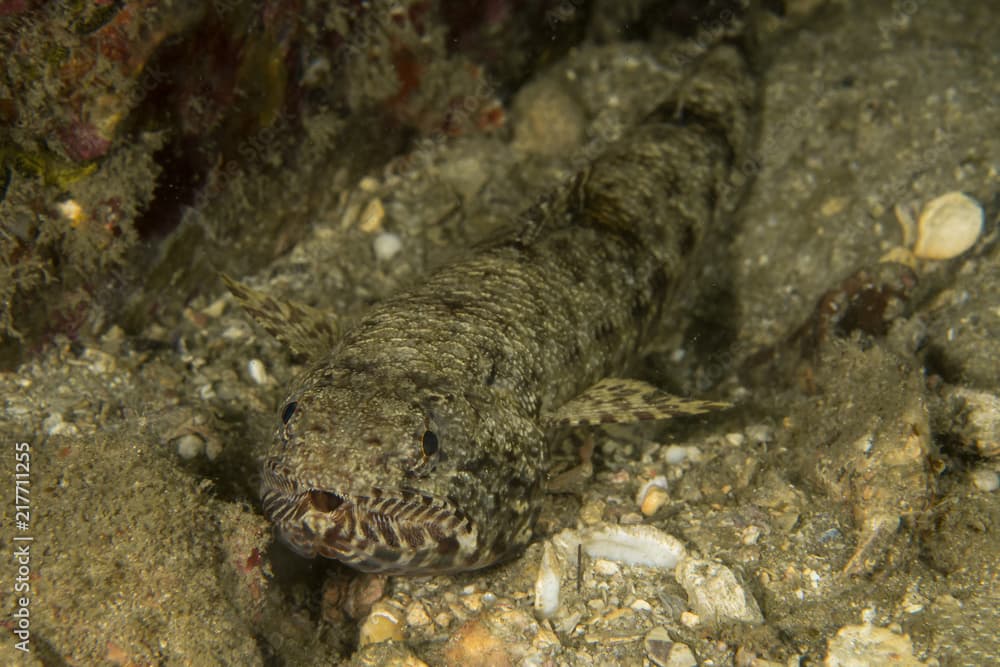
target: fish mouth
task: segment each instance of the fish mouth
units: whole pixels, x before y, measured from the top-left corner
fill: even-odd
[[[479,563],[479,529],[475,522],[451,501],[410,489],[390,489],[373,487],[362,493],[347,493],[296,480],[274,460],[265,463],[262,485],[262,501],[264,512],[275,526],[281,539],[300,555],[311,558],[317,555],[338,560],[361,571],[391,574],[434,574],[473,569],[489,563]]]

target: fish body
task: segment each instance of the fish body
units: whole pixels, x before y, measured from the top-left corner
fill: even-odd
[[[262,506],[282,538],[302,555],[332,557],[358,569],[393,574],[443,573],[482,568],[519,552],[530,540],[543,497],[549,435],[554,425],[650,419],[704,411],[714,404],[672,398],[641,382],[622,379],[668,323],[670,303],[708,226],[719,217],[732,193],[728,180],[741,153],[754,89],[739,51],[723,46],[706,59],[692,83],[565,186],[523,214],[515,234],[429,277],[426,281],[374,307],[354,328],[337,337],[331,352],[289,384],[275,440],[262,466]],[[267,329],[280,336],[309,316],[292,307],[269,306],[247,288],[231,282],[230,289]]]

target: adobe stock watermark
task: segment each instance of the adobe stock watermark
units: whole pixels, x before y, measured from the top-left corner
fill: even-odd
[[[32,553],[30,481],[31,467],[31,448],[28,442],[13,442],[12,461],[13,465],[12,476],[13,505],[14,515],[11,558],[15,573],[13,580],[12,589],[15,606],[10,619],[6,624],[17,638],[15,648],[26,653],[31,651],[31,608],[31,563]]]

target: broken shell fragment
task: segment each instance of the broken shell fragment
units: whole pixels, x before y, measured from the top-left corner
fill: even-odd
[[[737,622],[755,624],[763,623],[764,619],[758,605],[751,592],[743,586],[732,571],[722,563],[690,557],[684,557],[674,571],[675,580],[685,589],[690,604],[698,615],[722,622]]]
[[[555,549],[551,543],[546,542],[543,547],[543,553],[535,585],[535,592],[534,607],[540,618],[550,618],[558,611],[560,602],[561,576],[561,568],[557,560]]]
[[[371,644],[389,641],[402,641],[405,637],[402,625],[402,616],[399,610],[393,606],[386,603],[379,602],[374,605],[371,611],[359,627],[359,637],[358,644],[362,647]]]
[[[582,540],[585,553],[594,558],[602,558],[630,565],[638,565],[669,570],[673,568],[685,553],[685,549],[682,543],[674,537],[650,526],[641,525],[631,526],[610,526],[585,532]]]
[[[973,246],[981,233],[983,225],[983,211],[979,203],[961,192],[950,192],[931,201],[924,208],[919,219],[917,237],[913,251],[916,256],[923,259],[943,260],[958,256]]]

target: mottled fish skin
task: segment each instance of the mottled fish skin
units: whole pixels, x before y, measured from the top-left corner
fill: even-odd
[[[433,275],[425,282],[377,306],[336,344],[331,353],[290,384],[276,438],[263,466],[262,505],[283,539],[302,555],[332,557],[360,570],[398,574],[444,573],[481,568],[513,555],[529,542],[542,499],[547,453],[547,433],[552,423],[588,423],[615,420],[614,401],[630,392],[629,380],[599,381],[624,374],[669,322],[668,306],[705,231],[732,198],[730,175],[741,154],[755,87],[738,50],[724,45],[709,53],[679,99],[666,99],[661,109],[564,188],[526,212],[517,234]],[[657,410],[633,409],[631,419],[656,418],[679,412],[699,412],[710,404],[684,406],[674,401]],[[594,384],[600,397],[589,414],[576,419],[573,408]]]

